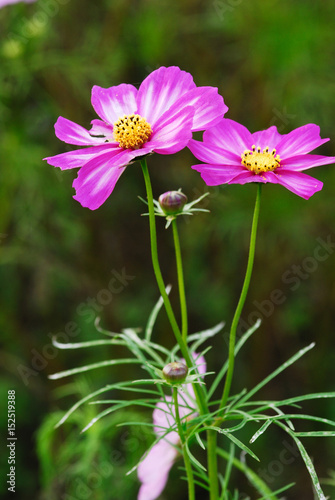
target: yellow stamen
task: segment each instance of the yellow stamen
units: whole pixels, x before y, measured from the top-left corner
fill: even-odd
[[[139,149],[143,144],[147,142],[152,133],[152,130],[150,125],[144,118],[137,114],[133,114],[129,115],[125,115],[117,120],[114,124],[113,129],[113,136],[115,141],[118,142],[120,147],[127,149]]]
[[[257,174],[269,171],[273,171],[280,166],[280,156],[276,155],[276,151],[274,148],[269,154],[269,147],[264,148],[262,152],[260,147],[258,147],[256,152],[256,146],[252,145],[252,151],[248,150],[245,150],[241,157],[242,159],[242,164],[249,170]]]

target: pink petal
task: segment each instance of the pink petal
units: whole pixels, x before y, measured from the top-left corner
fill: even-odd
[[[154,408],[153,414],[154,432],[158,435],[165,435],[167,430],[171,429],[176,426],[174,415],[174,409],[173,400],[171,396],[166,396],[164,401],[159,401],[156,405],[155,410]]]
[[[181,108],[181,109],[173,107],[173,110],[164,114],[156,123],[153,133],[146,147],[150,146],[153,151],[162,154],[172,154],[184,149],[193,135],[191,130],[194,112],[192,107]]]
[[[76,145],[80,145],[84,146],[97,144],[102,144],[106,141],[102,138],[95,138],[91,136],[87,130],[81,126],[69,120],[60,116],[55,124],[55,133],[58,138],[63,141],[69,144]]]
[[[166,436],[167,441],[163,439],[158,442],[149,452],[148,454],[140,464],[138,468],[138,478],[142,483],[138,495],[138,500],[153,500],[157,499],[164,489],[167,481],[169,472],[174,463],[178,453],[177,449],[169,443],[177,445],[179,442],[179,437],[177,433],[171,433]]]
[[[192,131],[196,131],[203,130],[212,126],[219,122],[223,117],[224,114],[228,111],[228,107],[224,103],[222,96],[218,94],[217,88],[209,87],[198,87],[189,91],[180,98],[179,98],[175,104],[176,107],[180,107],[193,106],[195,110],[192,127]]]
[[[159,118],[182,96],[187,92],[195,87],[192,76],[186,72],[177,67],[161,67],[150,74],[141,84],[139,89],[137,98],[138,106],[137,112],[142,116],[153,126],[154,126]]]
[[[78,176],[73,183],[73,187],[77,190],[74,199],[80,202],[82,206],[87,207],[92,210],[99,208],[110,195],[114,188],[117,181],[125,169],[125,167],[120,167],[119,163],[126,164],[130,159],[129,152],[119,149],[93,158],[80,169]]]
[[[197,367],[198,371],[200,375],[204,375],[206,373],[207,367],[205,359],[203,355],[193,352],[192,355],[193,358]]]
[[[331,157],[318,155],[304,154],[306,155],[300,155],[289,158],[281,161],[281,166],[286,169],[291,170],[297,171],[301,171],[318,166],[335,163],[335,157]]]
[[[92,128],[90,130],[90,134],[94,136],[99,136],[101,135],[110,140],[114,141],[113,136],[113,126],[107,124],[101,120],[97,119],[95,119],[91,121]]]
[[[277,144],[281,141],[283,137],[277,130],[276,126],[272,126],[265,130],[256,132],[252,134],[253,143],[256,147],[260,147],[262,149],[269,147],[270,152],[274,148],[276,148]]]
[[[255,174],[247,169],[243,169],[245,170],[239,174],[234,178],[230,181],[229,180],[228,184],[239,184],[243,185],[247,183],[256,182],[260,182],[262,183],[273,182],[267,178],[267,176],[268,172],[260,175],[261,174]]]
[[[154,409],[153,414],[154,431],[157,436],[165,436],[167,431],[170,433],[176,432],[176,428],[175,413],[175,409],[172,397],[167,396],[164,401],[159,401]],[[181,419],[189,418],[193,416],[195,413],[196,404],[194,400],[194,394],[192,384],[187,384],[182,386],[178,394],[179,408],[179,414]],[[189,395],[191,399],[190,401]]]
[[[179,392],[178,396],[179,412],[181,420],[188,420],[192,418],[197,415],[197,404],[192,384],[183,385]]]
[[[159,401],[156,406],[153,412],[153,416],[154,430],[157,436],[165,436],[167,431],[176,432],[176,431],[171,429],[176,429],[175,414],[175,410],[172,398],[167,396],[164,401]],[[183,396],[185,390],[186,392],[188,388],[188,384],[180,390],[180,395],[178,395],[179,403],[180,404],[179,411],[180,417],[181,419],[192,416],[194,413],[195,405],[192,400],[191,405]],[[192,396],[193,398],[193,391]]]
[[[282,160],[297,155],[308,153],[329,140],[330,139],[321,139],[320,134],[320,127],[314,124],[307,124],[292,131],[283,137],[282,139],[277,145],[276,149]]]
[[[199,164],[194,166],[193,164],[192,169],[196,170],[201,173],[202,178],[208,186],[214,186],[224,184],[230,182],[238,175],[245,171],[244,167],[242,165],[238,166],[227,165],[205,164]]]
[[[203,162],[207,162],[213,164],[217,163],[219,167],[221,164],[227,165],[242,166],[241,161],[241,156],[226,150],[220,148],[215,145],[191,139],[187,146],[196,158]]]
[[[246,127],[232,120],[223,118],[217,125],[205,131],[203,139],[206,144],[216,146],[234,153],[240,156],[246,149],[250,149],[253,144],[253,139],[251,134]]]
[[[290,170],[280,169],[280,175],[273,172],[267,172],[267,176],[271,174],[276,177],[277,184],[280,184],[299,196],[307,200],[316,192],[321,190],[323,186],[322,182],[306,174],[299,172],[294,172]]]
[[[93,107],[102,120],[108,124],[113,125],[118,119],[126,114],[131,114],[136,113],[137,104],[136,103],[137,90],[133,85],[127,84],[120,84],[120,85],[108,88],[103,88],[95,85],[92,89],[92,95],[91,99]]]
[[[79,168],[92,159],[100,154],[115,150],[117,146],[109,144],[105,144],[107,145],[88,147],[90,148],[76,150],[49,157],[44,158],[50,165],[61,168],[61,170],[65,170],[75,168]]]
[[[195,414],[194,410],[195,410],[197,406],[196,399],[193,387],[191,383],[184,385],[183,390],[179,392],[178,396],[180,409],[181,409],[180,413],[184,418],[194,416]],[[202,376],[206,373],[206,362],[204,356],[193,352],[192,356],[195,362],[199,375]],[[194,370],[192,373],[195,374]]]

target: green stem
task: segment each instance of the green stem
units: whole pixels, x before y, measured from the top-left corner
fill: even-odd
[[[242,472],[243,472],[246,477],[249,481],[262,497],[271,500],[279,500],[277,496],[273,493],[264,481],[251,469],[243,462],[234,457],[232,461],[233,466]],[[217,448],[217,454],[223,458],[228,462],[231,460],[231,454],[221,448]]]
[[[238,324],[246,298],[249,287],[253,266],[255,251],[256,237],[260,206],[261,188],[262,184],[258,182],[256,201],[254,211],[249,250],[249,254],[246,273],[240,297],[233,319],[230,332],[229,347],[229,355],[228,359],[229,363],[222,399],[220,404],[220,408],[224,408],[227,403],[229,396],[232,380],[234,369],[234,355],[236,332]]]
[[[185,343],[187,342],[188,324],[186,299],[184,282],[182,262],[180,243],[176,218],[172,222],[173,234],[176,258],[178,281],[180,300],[182,327],[182,336]],[[207,441],[208,445],[207,450],[208,470],[210,491],[210,500],[217,500],[218,496],[218,486],[217,465],[216,452],[217,436],[215,431],[207,430]]]
[[[184,341],[175,317],[166,289],[160,268],[158,256],[156,226],[154,209],[153,196],[150,178],[146,160],[140,160],[146,187],[149,215],[150,237],[152,262],[155,275],[159,290],[162,297],[168,318],[182,354],[188,367],[190,368],[194,366],[194,361],[190,356],[185,342]],[[205,395],[201,387],[197,382],[193,386],[200,413],[204,414],[208,413],[208,409]]]
[[[193,472],[189,455],[188,456],[187,450],[185,446],[186,440],[180,418],[179,410],[178,395],[178,389],[175,387],[173,387],[173,397],[175,409],[175,417],[177,425],[178,431],[182,446],[182,449],[185,466],[187,476],[188,484],[188,494],[189,500],[195,500],[195,492]]]
[[[207,456],[208,474],[210,493],[210,500],[217,500],[219,495],[218,486],[217,458],[217,447],[216,449],[217,441],[217,432],[213,430],[207,430],[206,435],[207,433]]]
[[[185,344],[187,343],[188,323],[187,310],[183,270],[181,252],[180,243],[177,225],[177,221],[175,218],[172,222],[173,235],[175,250],[177,271],[179,292],[180,297],[181,319],[182,326],[181,331],[183,340]]]
[[[151,251],[153,266],[159,290],[162,297],[167,314],[173,331],[187,365],[189,368],[194,366],[194,362],[189,355],[186,343],[184,341],[174,315],[161,272],[158,257],[156,227],[153,198],[151,183],[146,160],[142,159],[140,161],[144,177],[147,195],[149,216]],[[210,485],[210,500],[217,500],[218,496],[218,482],[216,456],[216,436],[215,431],[208,430],[207,435],[208,445],[207,449],[208,463],[208,470]],[[194,382],[193,387],[200,414],[205,416],[208,412],[208,408],[205,394],[200,384]]]

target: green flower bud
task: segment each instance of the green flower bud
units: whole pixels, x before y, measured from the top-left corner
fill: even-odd
[[[186,365],[184,363],[180,362],[171,362],[164,367],[162,372],[165,379],[165,380],[171,384],[179,384],[183,382],[184,382],[188,373],[188,369]]]
[[[187,202],[187,196],[180,191],[169,191],[159,196],[159,203],[163,211],[167,215],[176,215],[182,211],[184,207]]]

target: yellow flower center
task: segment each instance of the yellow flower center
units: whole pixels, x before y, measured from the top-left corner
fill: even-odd
[[[152,133],[152,130],[150,125],[144,118],[137,114],[133,114],[129,115],[125,115],[117,120],[114,124],[113,129],[113,136],[115,141],[118,142],[120,147],[127,149],[139,149],[143,144],[147,142]]]
[[[248,150],[244,151],[241,157],[242,159],[242,164],[249,170],[257,174],[269,171],[274,171],[280,164],[280,156],[276,155],[276,151],[274,148],[270,153],[268,147],[264,148],[262,152],[260,147],[257,148],[257,152],[255,146],[252,146],[252,151]]]

